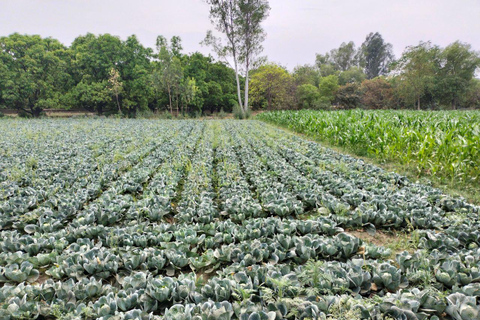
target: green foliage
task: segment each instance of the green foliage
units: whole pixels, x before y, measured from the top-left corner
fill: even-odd
[[[358,67],[352,67],[342,72],[340,72],[338,81],[340,86],[341,85],[345,85],[354,83],[359,84],[366,79],[366,76],[364,72]]]
[[[258,109],[263,108],[270,110],[275,109],[286,109],[292,106],[293,102],[291,99],[294,88],[293,87],[293,77],[283,67],[273,64],[269,64],[260,67],[251,75],[251,97],[253,106]]]
[[[189,56],[184,56],[184,75],[194,80],[198,89],[193,100],[189,104],[193,111],[199,110],[203,112],[209,111],[212,113],[217,112],[222,108],[228,112],[232,111],[236,98],[235,75],[234,71],[221,62],[214,62],[211,57],[205,56],[197,52]]]
[[[469,84],[475,76],[476,71],[480,66],[480,56],[478,52],[473,51],[470,45],[457,41],[444,48],[440,54],[439,59],[440,69],[436,81],[436,88],[443,104],[448,105],[450,104],[453,109],[456,109],[459,105],[464,104],[464,97],[468,89]]]
[[[75,83],[70,92],[72,100],[69,104],[73,107],[86,109],[101,114],[105,112],[111,112],[118,109],[115,98],[111,96],[108,87],[108,82],[112,68],[116,68],[122,59],[123,46],[122,42],[119,38],[107,34],[96,36],[92,34],[78,37],[74,40],[70,49],[72,55],[71,70]],[[119,76],[122,77],[122,70],[119,70]]]
[[[313,66],[308,65],[305,65],[301,66],[297,66],[294,68],[293,75],[295,82],[296,85],[299,86],[306,84],[309,84],[318,87],[318,83],[320,75],[319,74],[318,70]]]
[[[58,41],[51,38],[42,38],[38,36],[31,36],[15,33],[7,37],[0,37],[0,65],[4,66],[0,70],[0,88],[2,92],[0,98],[0,103],[38,118],[44,108],[56,107],[60,100],[61,95],[66,92],[71,77],[67,72],[67,63],[66,58],[68,54],[66,48]]]
[[[357,63],[355,55],[356,55],[355,45],[352,41],[348,43],[342,43],[338,49],[331,50],[329,55],[332,62],[336,70],[344,72],[354,67]]]
[[[246,116],[243,111],[241,107],[237,104],[235,104],[233,108],[233,115],[235,119],[237,119],[241,120],[246,118]]]
[[[309,84],[304,84],[297,87],[297,96],[298,102],[302,108],[310,109],[314,109],[318,104],[318,100],[320,99],[320,94],[318,88],[313,85]]]
[[[390,64],[394,61],[394,57],[391,44],[385,42],[382,36],[378,32],[372,33],[366,36],[366,39],[359,49],[358,55],[359,65],[364,67],[367,79],[372,79],[387,74],[390,68]]]
[[[339,86],[338,83],[338,77],[334,75],[332,75],[321,78],[319,84],[319,89],[320,99],[323,101],[329,102],[333,102],[335,97],[335,93]]]
[[[401,80],[398,85],[398,89],[406,103],[416,105],[419,110],[421,109],[421,99],[433,90],[435,81],[436,64],[438,60],[438,56],[440,52],[440,48],[429,43],[421,43],[417,46],[408,48],[396,64],[396,70],[400,75]]]
[[[332,75],[337,75],[346,72],[353,73],[348,70],[359,69],[355,66],[358,66],[358,59],[356,50],[353,41],[348,43],[342,43],[338,49],[332,49],[330,52],[323,55],[321,54],[316,54],[316,66],[318,70],[321,77],[326,77]],[[342,83],[344,84],[348,82]],[[363,73],[362,71],[359,72]]]
[[[472,50],[470,46],[459,42],[455,42],[443,49],[437,46],[433,46],[429,42],[423,43],[422,41],[418,46],[410,47],[406,50],[400,59],[396,64],[395,72],[398,73],[401,80],[397,85],[397,89],[400,93],[407,104],[415,104],[419,110],[422,103],[433,105],[441,104],[446,105],[453,109],[463,105],[476,105],[475,100],[468,102],[465,98],[469,90],[474,84],[475,71],[480,67],[480,56]]]
[[[465,106],[468,108],[480,108],[480,79],[472,79],[472,80],[469,84],[465,98]]]
[[[158,62],[155,67],[155,73],[154,78],[160,80],[155,83],[157,86],[157,90],[162,91],[168,95],[168,108],[173,115],[174,103],[176,106],[176,114],[178,115],[179,111],[180,89],[182,83],[184,79],[183,69],[179,54],[181,49],[180,38],[176,37],[172,38],[169,45],[167,41],[163,36],[158,36],[156,45],[158,53],[157,58],[158,58]]]
[[[364,106],[370,108],[410,108],[415,107],[419,109],[456,109],[460,107],[478,108],[480,105],[474,77],[480,65],[480,56],[468,44],[457,41],[444,48],[434,45],[429,42],[420,42],[419,46],[408,46],[400,58],[395,62],[391,44],[385,42],[378,32],[369,34],[363,44],[356,50],[353,42],[345,43],[325,54],[316,54],[315,70],[308,66],[297,67],[294,73],[297,85],[310,84],[319,86],[319,81],[315,82],[315,72],[319,77],[338,76],[338,84],[342,86],[351,83],[363,83],[365,79],[372,80],[382,76],[389,76],[385,79],[391,88],[386,88],[385,83],[381,86],[388,99],[381,96],[379,83],[369,83],[371,87],[376,87],[376,94],[364,93],[370,89],[359,92]],[[351,109],[353,99],[350,87],[346,87],[337,100],[340,105]],[[328,103],[329,99],[323,99],[324,103]]]
[[[329,109],[335,103],[336,107],[399,108],[437,109],[478,108],[480,104],[480,89],[475,75],[480,65],[479,55],[467,44],[456,41],[445,48],[426,43],[409,47],[398,61],[392,64],[391,46],[377,33],[370,33],[357,51],[353,42],[344,43],[327,53],[317,55],[315,65],[296,66],[292,73],[257,56],[265,35],[260,24],[268,15],[269,7],[266,1],[255,3],[210,1],[212,21],[220,22],[227,12],[235,19],[226,37],[235,41],[223,46],[213,35],[205,43],[212,45],[222,62],[198,53],[183,55],[180,37],[173,37],[170,42],[159,35],[157,51],[143,47],[134,34],[125,40],[109,34],[94,35],[90,33],[76,38],[70,47],[65,47],[55,39],[16,34],[0,38],[2,49],[0,53],[0,108],[15,108],[21,117],[41,117],[46,109],[85,110],[107,116],[128,117],[144,116],[150,111],[156,114],[169,111],[172,117],[195,117],[201,114],[213,114],[222,110],[232,112],[236,102],[247,114],[249,108],[284,109],[306,108]],[[238,63],[231,67],[225,57],[234,54]],[[349,84],[358,84],[363,82],[362,90],[357,91]],[[320,98],[316,99],[312,86],[319,87]],[[390,71],[388,78],[378,81],[376,75],[385,75]],[[221,32],[226,31],[225,24],[215,25]],[[258,10],[257,14],[251,19],[251,12]],[[357,94],[362,101],[359,105]],[[365,77],[374,82],[365,81]],[[248,70],[248,75],[241,73]]]
[[[336,74],[337,72],[334,65],[331,61],[330,59],[330,55],[327,53],[323,55],[321,54],[317,54],[315,63],[316,67],[319,71],[319,73],[321,77],[325,77]]]
[[[225,112],[223,108],[221,108],[217,115],[217,116],[219,119],[223,119],[226,118],[227,114]]]
[[[141,110],[136,113],[136,118],[143,119],[152,119],[157,118],[157,116],[154,112],[149,109],[144,109],[146,110]]]
[[[164,38],[160,37],[158,54],[154,54],[152,49],[143,47],[135,36],[130,36],[125,41],[108,34],[98,35],[89,34],[77,37],[69,48],[62,46],[58,41],[49,38],[43,39],[37,36],[13,34],[8,37],[2,37],[3,48],[0,54],[0,106],[17,109],[21,115],[39,117],[44,109],[81,109],[107,115],[117,112],[119,116],[135,117],[138,112],[167,110],[183,116],[209,110],[214,113],[222,108],[231,112],[235,98],[235,72],[222,63],[213,60],[198,53],[183,56],[180,37],[174,37],[168,46]],[[22,58],[13,59],[14,55]]]

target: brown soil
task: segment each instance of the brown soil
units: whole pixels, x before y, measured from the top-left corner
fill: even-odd
[[[387,246],[390,244],[394,243],[398,240],[398,236],[394,234],[388,234],[381,231],[377,231],[374,236],[369,235],[367,232],[362,229],[357,230],[347,231],[345,232],[356,237],[366,242],[379,246]]]
[[[40,284],[40,285],[44,283],[49,279],[50,279],[50,275],[49,277],[48,275],[43,272],[45,271],[40,271],[39,277],[36,281],[36,283]]]

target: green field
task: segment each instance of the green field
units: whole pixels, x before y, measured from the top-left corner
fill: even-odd
[[[450,188],[465,191],[462,195],[475,201],[480,202],[480,111],[387,111],[377,110],[373,111],[357,110],[328,112],[330,111],[279,111],[260,114],[258,119],[284,127],[346,150],[356,155],[370,157],[382,162],[388,162],[399,165],[395,168],[410,173],[415,177],[427,177],[438,185],[445,185]]]
[[[87,119],[49,120],[0,120],[0,319],[188,319],[203,320],[226,319],[442,319],[479,320],[480,276],[480,230],[479,207],[451,197],[432,187],[414,183],[405,177],[340,153],[258,121],[176,121]],[[280,124],[285,125],[301,113],[276,113]],[[373,114],[364,112],[366,118],[387,117],[388,113]],[[365,130],[356,136],[358,140],[368,138]],[[364,140],[369,152],[377,149]],[[308,113],[313,126],[315,113]],[[275,114],[263,114],[263,120]],[[470,159],[465,151],[461,159]],[[474,170],[468,165],[461,170]]]

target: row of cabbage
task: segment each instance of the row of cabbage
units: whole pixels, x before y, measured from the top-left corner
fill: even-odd
[[[126,319],[323,319],[336,317],[374,319],[389,316],[396,319],[477,319],[480,293],[480,242],[478,208],[457,199],[452,199],[429,187],[413,184],[403,177],[379,169],[256,122],[158,122],[132,121],[116,125],[143,127],[151,131],[147,144],[138,146],[140,155],[134,163],[112,177],[98,193],[86,200],[69,189],[62,190],[65,204],[75,199],[82,204],[74,206],[53,206],[47,201],[16,215],[9,212],[0,212],[0,303],[1,318]],[[393,254],[389,249],[364,242],[344,231],[361,227],[373,234],[376,229],[405,230],[417,228],[418,251]],[[90,122],[73,121],[68,124],[80,128],[78,135],[91,127],[111,126],[109,121]],[[44,131],[53,124],[45,123]],[[78,148],[74,143],[66,148]]]
[[[317,144],[282,132],[275,128],[266,129],[256,122],[244,124],[243,131],[232,127],[230,134],[238,140],[245,139],[249,141],[250,150],[256,152],[245,155],[243,148],[237,148],[239,154],[247,156],[249,161],[257,161],[257,168],[250,174],[246,165],[244,170],[252,177],[251,184],[256,186],[255,177],[273,176],[278,180],[277,185],[271,184],[273,193],[279,195],[287,192],[291,198],[300,199],[302,203],[299,210],[292,210],[286,214],[315,213],[328,217],[344,228],[388,229],[405,230],[409,229],[441,231],[463,242],[464,247],[479,240],[478,222],[479,208],[462,200],[450,197],[431,187],[409,182],[406,178],[394,173],[386,172],[361,160],[336,153]],[[256,135],[248,135],[244,132],[256,132]]]
[[[74,211],[82,208],[83,204],[98,198],[103,192],[111,187],[112,182],[123,177],[128,178],[128,174],[124,176],[133,167],[145,167],[145,163],[152,160],[143,161],[145,157],[153,158],[158,156],[153,151],[162,152],[162,148],[158,149],[162,144],[168,144],[169,134],[167,128],[152,127],[144,133],[132,126],[117,127],[109,126],[105,128],[94,122],[86,125],[81,132],[70,133],[68,124],[64,125],[63,130],[54,131],[55,135],[48,136],[48,143],[44,141],[37,142],[39,147],[35,148],[21,140],[17,142],[21,147],[14,146],[4,149],[5,154],[13,155],[10,165],[0,174],[7,179],[1,182],[0,213],[11,217],[10,221],[3,219],[3,227],[7,227],[23,216],[27,219],[36,220],[41,214],[36,213],[51,209],[62,212]],[[49,129],[49,126],[32,127],[38,131],[31,134],[36,137],[46,135],[42,130]],[[35,159],[35,165],[29,166],[23,162],[26,159]],[[90,136],[86,139],[83,134],[88,132]],[[5,162],[9,163],[10,157],[5,157]],[[41,147],[46,151],[38,151]],[[130,132],[125,133],[127,128]]]

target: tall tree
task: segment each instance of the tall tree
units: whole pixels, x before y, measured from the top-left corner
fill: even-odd
[[[107,80],[96,82],[91,81],[89,76],[85,76],[80,82],[76,84],[68,94],[71,100],[70,102],[73,106],[87,110],[91,112],[96,112],[101,115],[105,110],[106,106],[108,106],[112,101],[108,86],[108,82]]]
[[[329,53],[325,53],[327,54],[316,54],[316,58],[315,65],[317,68],[321,77],[324,77],[336,74],[336,70],[335,66],[332,61]]]
[[[283,68],[274,64],[268,64],[255,70],[252,76],[252,100],[256,106],[261,108],[274,109],[288,108],[288,107],[293,105],[292,99],[293,95],[291,94],[294,83],[293,77]]]
[[[263,50],[262,44],[266,35],[261,24],[268,16],[270,9],[269,4],[267,0],[205,0],[210,6],[210,19],[215,28],[226,37],[227,42],[224,46],[220,38],[216,37],[209,31],[206,38],[203,43],[212,47],[215,53],[221,58],[228,62],[228,57],[233,58],[233,65],[236,75],[238,102],[244,114],[248,111],[249,105],[249,74],[251,69],[255,67],[258,61],[258,56]],[[245,77],[244,99],[242,104],[240,77],[238,76],[242,70]]]
[[[237,102],[237,98],[235,74],[234,70],[225,63],[220,61],[214,62],[212,57],[203,55],[197,52],[186,56],[182,60],[184,67],[184,77],[195,79],[197,90],[194,98],[187,104],[193,112],[208,111],[212,112],[219,111],[223,108],[224,111],[231,111]]]
[[[363,95],[361,100],[364,107],[371,109],[388,109],[393,107],[393,98],[394,98],[392,85],[388,82],[382,77],[380,77],[370,80],[366,80],[362,82],[360,89]]]
[[[356,51],[354,42],[351,41],[347,43],[343,42],[339,47],[340,48],[333,49],[329,52],[324,54],[316,54],[316,64],[317,68],[320,72],[321,76],[323,77],[344,72],[358,66],[358,59],[359,57],[357,51]]]
[[[330,51],[330,58],[336,70],[341,71],[346,71],[352,67],[356,66],[356,54],[355,45],[353,41],[348,42],[350,43],[342,43],[338,49],[334,49]]]
[[[309,84],[314,86],[318,86],[320,74],[319,73],[314,66],[308,65],[301,65],[303,66],[298,66],[294,68],[293,75],[295,80],[295,84],[298,86],[306,84]]]
[[[199,91],[199,88],[197,87],[195,79],[191,78],[184,78],[182,82],[181,83],[179,93],[179,97],[181,108],[181,114],[185,117],[186,107],[194,101],[195,101]]]
[[[297,91],[296,92],[299,106],[303,108],[309,109],[310,108],[315,108],[317,104],[320,97],[320,94],[318,88],[311,84],[307,83],[301,85],[297,87]]]
[[[239,6],[241,14],[239,21],[241,41],[240,59],[243,63],[245,75],[245,90],[244,108],[243,112],[246,113],[249,107],[249,72],[251,68],[257,66],[259,62],[263,61],[262,59],[258,60],[258,56],[263,50],[262,42],[265,40],[266,35],[261,24],[268,16],[270,9],[269,4],[267,0],[239,0]]]
[[[0,64],[5,66],[0,71],[0,82],[2,104],[12,107],[36,117],[40,115],[43,109],[56,107],[59,103],[61,97],[66,91],[66,84],[69,80],[69,76],[66,72],[67,59],[66,48],[58,41],[51,38],[42,38],[37,35],[32,36],[15,33],[7,37],[0,37]]]
[[[162,36],[158,36],[157,41],[158,61],[155,68],[157,73],[158,73],[159,85],[167,92],[169,100],[169,106],[170,112],[173,116],[173,101],[174,97],[177,97],[176,103],[177,113],[179,112],[178,95],[180,91],[180,87],[184,76],[181,60],[180,61],[181,42],[179,37],[173,37],[171,40],[169,45],[166,39]]]
[[[362,69],[358,67],[351,67],[351,68],[347,70],[340,73],[339,76],[339,84],[341,85],[345,85],[351,83],[360,83],[367,78],[366,77],[366,76]]]
[[[432,90],[435,82],[435,76],[438,69],[438,57],[440,53],[440,48],[437,46],[433,46],[428,42],[421,42],[418,46],[408,47],[400,59],[396,62],[394,71],[397,74],[400,81],[398,85],[398,89],[408,104],[409,103],[416,105],[417,109],[421,110],[421,100],[428,92]]]
[[[330,103],[334,101],[335,97],[335,93],[338,88],[339,88],[338,81],[338,77],[334,75],[332,75],[325,77],[321,78],[319,85],[319,87],[320,99],[325,103]]]
[[[379,76],[384,75],[388,72],[389,65],[394,61],[394,57],[391,44],[385,42],[382,36],[377,32],[375,33],[370,33],[366,38],[365,42],[361,46],[358,53],[358,59],[360,64],[365,70],[368,79],[372,79]]]
[[[122,81],[121,80],[120,73],[114,68],[112,68],[110,72],[109,79],[108,78],[109,89],[115,98],[116,103],[118,108],[118,112],[121,113],[121,107],[119,99],[120,92],[122,91],[123,85]]]
[[[72,56],[72,63],[70,67],[70,72],[75,82],[75,86],[71,90],[70,94],[72,98],[71,104],[75,107],[80,107],[91,111],[95,111],[101,114],[105,112],[113,112],[118,111],[118,105],[109,93],[108,82],[112,68],[116,70],[122,75],[122,64],[127,60],[124,55],[124,45],[120,38],[109,34],[95,35],[90,33],[83,36],[79,36],[74,40],[70,49]],[[118,100],[121,101],[120,95]]]
[[[7,75],[9,71],[7,65],[4,63],[2,58],[0,58],[0,109],[2,108],[6,108],[5,101],[3,97],[3,92],[5,91],[6,87],[5,88],[6,85]]]
[[[470,82],[465,99],[465,106],[469,108],[476,108],[476,109],[480,108],[480,80],[478,79],[474,79]]]
[[[335,95],[335,103],[339,106],[346,109],[351,109],[356,108],[361,105],[362,94],[359,88],[360,87],[358,83],[348,83],[345,85],[341,86],[336,90]]]
[[[138,40],[136,36],[132,34],[123,44],[123,51],[122,55],[124,58],[119,65],[121,76],[123,83],[123,96],[122,107],[130,116],[134,116],[138,110],[144,110],[148,109],[149,104],[153,102],[154,98],[153,89],[150,82],[150,78],[152,73],[152,66],[151,59],[153,56],[153,50],[149,48],[145,48]]]
[[[480,58],[478,53],[472,50],[470,45],[457,41],[443,49],[439,56],[440,62],[440,68],[438,77],[437,90],[440,96],[445,104],[450,104],[453,109],[456,109],[460,103],[462,98],[466,96],[470,83],[474,77],[476,71],[480,66]]]

